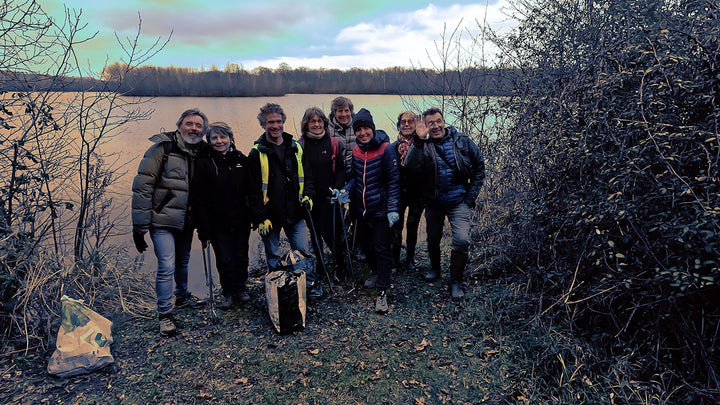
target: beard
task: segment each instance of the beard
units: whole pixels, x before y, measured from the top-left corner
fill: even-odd
[[[189,145],[194,145],[200,143],[202,140],[202,136],[201,136],[197,133],[191,133],[187,134],[181,133],[184,142]]]

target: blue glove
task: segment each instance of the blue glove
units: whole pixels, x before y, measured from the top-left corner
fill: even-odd
[[[332,189],[331,192],[333,197],[332,198],[333,201],[337,201],[343,204],[349,203],[350,200],[348,191],[345,189],[337,190],[339,189]]]
[[[392,227],[399,219],[399,214],[396,212],[389,212],[387,215],[388,222],[390,227]]]

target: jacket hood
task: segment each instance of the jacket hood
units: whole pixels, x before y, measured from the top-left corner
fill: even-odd
[[[172,131],[170,132],[164,132],[156,134],[147,139],[154,143],[159,143],[169,141],[175,141],[175,132],[177,131]]]

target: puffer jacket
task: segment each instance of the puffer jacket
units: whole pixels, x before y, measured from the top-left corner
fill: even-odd
[[[466,135],[459,132],[452,126],[447,126],[445,135],[441,138],[424,140],[414,135],[413,141],[405,161],[405,168],[420,174],[425,180],[423,188],[423,194],[429,204],[452,205],[463,201],[472,208],[483,184],[485,175],[485,167],[483,158],[477,145]],[[448,166],[438,153],[442,153],[446,160],[452,167]]]
[[[294,140],[292,135],[284,132],[283,135],[285,151],[284,161],[280,161],[271,144],[263,133],[255,143],[258,147],[252,149],[248,155],[249,179],[250,188],[248,196],[252,222],[255,224],[259,224],[268,219],[276,226],[284,224],[292,224],[303,218],[304,211],[300,203],[301,198],[299,193],[300,183],[296,153],[302,152],[301,146]],[[269,172],[267,195],[268,199],[266,204],[263,197],[260,152],[264,153],[268,156]],[[304,173],[304,189],[303,196],[314,197],[311,173]]]
[[[131,215],[133,226],[142,229],[153,227],[181,230],[191,225],[190,186],[194,170],[194,166],[196,155],[208,145],[204,141],[190,148],[184,143],[178,132],[165,132],[152,136],[149,140],[156,143],[146,151],[138,167],[138,173],[133,180],[132,189]],[[163,162],[165,153],[163,143],[171,141],[173,145],[167,157],[167,161]]]
[[[350,197],[351,214],[357,218],[373,218],[384,217],[390,212],[398,212],[400,192],[399,179],[399,164],[396,152],[390,143],[388,135],[383,130],[376,130],[369,144],[357,144],[353,150],[352,178],[345,187]]]
[[[329,117],[329,125],[328,127],[330,135],[338,138],[340,147],[344,152],[345,181],[347,181],[351,175],[353,150],[356,144],[354,132],[352,124],[353,122],[352,118],[347,125],[343,125],[337,122],[335,116],[331,113]]]
[[[214,230],[231,230],[250,229],[250,218],[248,204],[248,195],[247,157],[236,149],[232,148],[224,155],[208,148],[207,152],[201,154],[197,159],[196,170],[191,186],[193,191],[192,196],[192,205],[200,240],[211,240]]]

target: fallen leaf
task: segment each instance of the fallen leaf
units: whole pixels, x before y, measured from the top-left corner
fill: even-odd
[[[316,355],[320,353],[319,349],[311,349],[307,351],[309,352],[309,353],[313,355]]]
[[[414,347],[417,352],[423,351],[428,345],[429,344],[427,340],[424,337],[423,339],[420,344],[419,344],[415,346]]]

